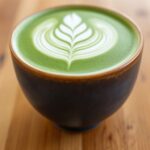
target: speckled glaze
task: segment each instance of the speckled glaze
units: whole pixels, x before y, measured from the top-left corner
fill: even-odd
[[[141,35],[141,41],[140,46],[135,55],[130,61],[114,70],[102,74],[79,76],[66,76],[50,74],[38,71],[28,66],[21,61],[15,54],[10,44],[11,53],[13,62],[18,80],[21,86],[24,93],[30,102],[36,110],[46,117],[51,120],[59,126],[66,129],[78,131],[85,130],[93,127],[104,119],[109,116],[113,113],[122,105],[129,95],[132,89],[136,79],[138,73],[141,57],[143,45],[143,40]]]

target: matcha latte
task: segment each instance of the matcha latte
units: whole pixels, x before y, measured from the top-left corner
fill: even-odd
[[[74,76],[83,75],[101,73],[109,71],[115,69],[120,66],[128,62],[136,53],[140,43],[140,38],[139,31],[131,21],[121,15],[117,13],[112,11],[99,8],[80,6],[69,6],[60,8],[50,9],[40,12],[27,18],[21,23],[17,27],[13,33],[12,38],[12,47],[17,57],[18,57],[26,64],[30,66],[35,69],[45,72],[49,73],[67,75],[76,75]]]

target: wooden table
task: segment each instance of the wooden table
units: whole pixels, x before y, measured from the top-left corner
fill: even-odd
[[[6,51],[6,57],[4,62],[0,67],[0,150],[150,150],[150,75],[150,10],[150,0],[75,0],[4,0],[0,0],[0,48]],[[124,12],[136,21],[141,28],[145,39],[145,45],[142,63],[137,81],[133,91],[128,100],[119,111],[107,119],[97,128],[87,132],[74,134],[63,131],[57,128],[50,122],[37,113],[27,101],[18,85],[13,69],[12,64],[8,50],[9,37],[13,26],[24,17],[38,10],[59,5],[63,5],[66,4],[87,4],[101,6],[105,6],[108,8],[112,8]]]

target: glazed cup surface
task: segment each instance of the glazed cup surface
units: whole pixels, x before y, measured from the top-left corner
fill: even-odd
[[[136,53],[133,58],[126,63],[110,71],[104,73],[100,73],[95,75],[76,76],[64,76],[47,73],[37,70],[28,65],[21,61],[14,52],[11,42],[10,45],[11,54],[16,74],[21,87],[23,91],[27,98],[36,110],[46,117],[51,120],[58,125],[64,128],[74,130],[83,130],[88,129],[95,126],[101,121],[109,116],[113,113],[122,105],[129,95],[132,89],[136,79],[138,72],[142,53],[143,45],[143,39],[141,34],[138,28],[137,28],[141,37],[140,45]]]

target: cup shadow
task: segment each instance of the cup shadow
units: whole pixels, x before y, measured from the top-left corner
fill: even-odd
[[[0,68],[1,68],[4,62],[5,58],[5,54],[0,54]]]

